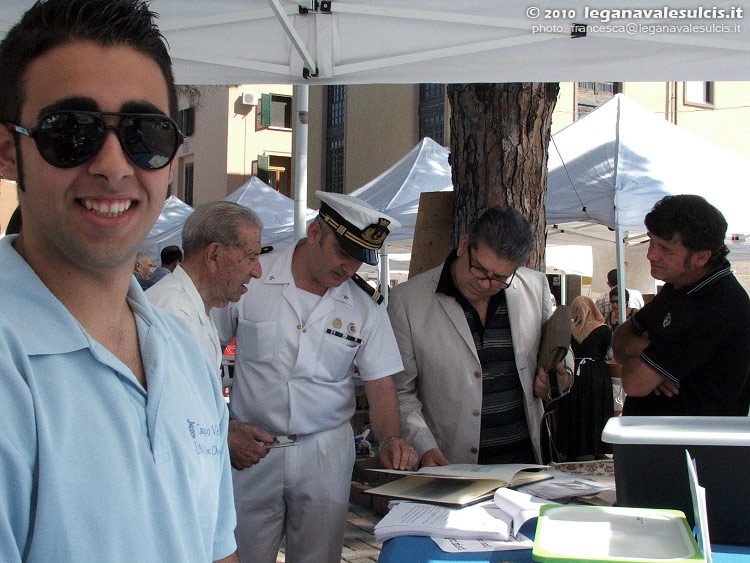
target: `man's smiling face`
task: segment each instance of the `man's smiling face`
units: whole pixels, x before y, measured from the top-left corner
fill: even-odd
[[[31,137],[19,136],[24,191],[19,196],[23,218],[22,247],[28,259],[44,260],[64,271],[70,267],[98,272],[116,269],[132,269],[136,252],[160,214],[172,174],[173,163],[157,171],[146,171],[136,166],[123,152],[116,134],[110,131],[97,155],[75,168],[56,168],[42,159]],[[167,85],[159,67],[151,58],[129,47],[120,45],[104,47],[91,42],[72,42],[55,48],[32,61],[23,77],[24,100],[18,124],[27,128],[34,127],[42,113],[51,109],[73,109],[93,111],[169,114]],[[8,177],[16,175],[3,158],[3,173]],[[106,116],[107,124],[116,125],[118,117]]]

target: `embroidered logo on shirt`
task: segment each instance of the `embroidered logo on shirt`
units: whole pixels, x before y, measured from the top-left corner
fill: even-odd
[[[663,324],[663,328],[665,328],[671,324],[671,313],[666,313],[668,314],[664,317]]]
[[[193,441],[197,454],[218,455],[221,451],[221,434],[220,427],[214,424],[204,425],[187,419],[189,433]]]

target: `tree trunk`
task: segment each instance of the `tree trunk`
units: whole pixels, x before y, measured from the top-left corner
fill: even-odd
[[[534,231],[535,244],[526,266],[541,271],[545,270],[545,216],[547,169],[547,151],[550,138],[551,120],[559,89],[558,83],[507,83],[503,84],[448,84],[448,97],[451,107],[450,130],[452,177],[454,188],[454,217],[452,242],[455,248],[461,237],[483,210],[490,206],[508,205],[517,208],[529,221]]]

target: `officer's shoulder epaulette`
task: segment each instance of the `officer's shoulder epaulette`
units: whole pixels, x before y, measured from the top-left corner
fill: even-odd
[[[384,297],[378,290],[374,288],[363,279],[359,275],[355,273],[351,279],[364,291],[368,294],[375,303],[380,304],[384,301]]]

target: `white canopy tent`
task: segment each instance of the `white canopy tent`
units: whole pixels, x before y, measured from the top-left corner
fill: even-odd
[[[178,81],[187,84],[291,83],[302,84],[367,83],[565,81],[581,79],[635,81],[664,80],[736,80],[750,77],[750,32],[735,1],[719,0],[707,6],[671,11],[662,3],[637,0],[600,0],[593,9],[588,2],[571,1],[563,9],[541,8],[516,0],[344,0],[298,0],[153,0],[152,7],[160,16],[159,26],[169,43]],[[32,0],[4,0],[0,23],[0,35],[32,4]],[[571,38],[571,25],[587,24],[586,37]]]
[[[549,145],[546,218],[548,229],[548,242],[563,241],[570,243],[588,240],[590,245],[617,242],[619,285],[623,289],[624,262],[622,245],[628,241],[642,241],[645,236],[644,218],[656,201],[669,194],[695,194],[703,196],[723,213],[729,225],[728,233],[750,233],[750,217],[747,212],[750,201],[750,160],[706,141],[650,112],[622,94],[618,94],[613,99],[554,135]]]
[[[400,222],[401,227],[389,234],[387,241],[391,242],[399,240],[412,239],[416,223],[419,201],[421,193],[452,190],[451,168],[448,161],[449,151],[429,137],[425,137],[405,155],[388,169],[366,184],[350,194],[361,199]]]
[[[381,248],[379,277],[383,294],[387,297],[387,285],[390,278],[388,253],[390,248],[396,248],[402,263],[404,255],[410,254],[421,193],[452,190],[451,170],[448,159],[449,151],[430,138],[426,136],[402,158],[381,174],[363,186],[351,193],[381,211],[399,221],[402,227],[390,233],[386,242]],[[403,242],[397,248],[394,243]]]
[[[182,227],[186,219],[192,213],[193,208],[175,196],[172,195],[167,198],[163,206],[163,209],[154,226],[144,242],[141,246],[140,251],[147,253],[153,262],[160,262],[160,252],[165,246],[176,245],[182,247]]]
[[[750,159],[717,146],[653,114],[623,94],[619,94],[594,111],[555,134],[549,146],[546,220],[549,225],[581,221],[592,221],[610,228],[642,232],[644,216],[659,199],[666,195],[685,193],[701,195],[722,211],[729,225],[729,232],[743,233],[750,232],[750,217],[743,202],[750,203]]]
[[[271,245],[278,249],[284,248],[294,243],[294,237],[289,235],[294,232],[294,201],[275,190],[256,177],[253,177],[223,199],[227,201],[232,201],[249,208],[259,214],[263,222],[262,242],[264,246]],[[305,215],[306,221],[310,221],[317,215],[317,211],[306,208]]]
[[[292,234],[294,227],[294,201],[273,189],[256,177],[253,177],[223,199],[234,202],[254,210],[263,220],[262,242],[263,246],[272,245],[278,250],[295,242]],[[182,229],[185,221],[194,209],[174,196],[170,196],[166,201],[162,213],[139,250],[147,253],[155,261],[159,261],[161,249],[169,245],[182,246]],[[318,212],[314,210],[307,209],[306,216],[310,221]]]

